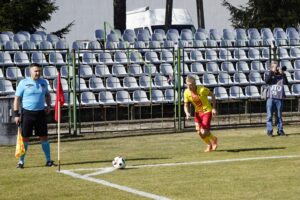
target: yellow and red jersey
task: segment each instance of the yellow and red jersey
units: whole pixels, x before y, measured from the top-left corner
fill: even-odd
[[[210,92],[211,91],[207,88],[202,86],[197,86],[196,93],[196,94],[187,89],[184,92],[184,103],[186,103],[190,102],[194,105],[195,109],[195,112],[199,112],[203,113],[210,112],[212,111],[212,107],[211,104],[208,99],[208,96]]]

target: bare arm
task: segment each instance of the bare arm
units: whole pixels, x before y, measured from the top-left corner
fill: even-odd
[[[184,111],[187,119],[189,119],[191,115],[189,111],[189,103],[184,103]]]
[[[13,107],[15,118],[15,122],[18,126],[19,125],[21,120],[20,117],[19,112],[20,102],[20,98],[19,96],[15,96],[14,100]]]
[[[215,115],[217,114],[216,105],[216,100],[215,96],[213,92],[210,92],[208,96],[211,96],[211,100],[212,106],[213,107],[212,110],[212,114]]]

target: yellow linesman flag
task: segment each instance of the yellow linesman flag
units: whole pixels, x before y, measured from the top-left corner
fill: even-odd
[[[25,154],[25,149],[23,139],[21,132],[21,128],[19,127],[18,128],[17,138],[16,145],[15,157],[18,158],[23,155]]]

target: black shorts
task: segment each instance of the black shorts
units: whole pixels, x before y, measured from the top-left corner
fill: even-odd
[[[22,136],[25,137],[29,137],[33,135],[33,130],[35,130],[35,135],[38,136],[46,136],[48,135],[47,122],[46,112],[44,110],[38,111],[31,111],[23,109],[22,110]]]

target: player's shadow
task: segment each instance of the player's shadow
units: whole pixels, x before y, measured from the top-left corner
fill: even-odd
[[[235,153],[243,152],[254,151],[265,151],[278,150],[282,150],[287,148],[285,147],[258,147],[256,148],[248,148],[232,149],[226,149],[218,150],[216,151],[221,151]]]
[[[77,162],[63,163],[61,164],[62,166],[73,165],[91,164],[96,163],[107,163],[107,162],[111,163],[113,161],[111,160],[98,160],[93,161],[87,161]],[[154,157],[152,158],[138,158],[126,159],[126,161],[134,161],[149,160],[156,160],[167,159],[171,159],[166,157],[166,158],[159,157],[161,158]]]

